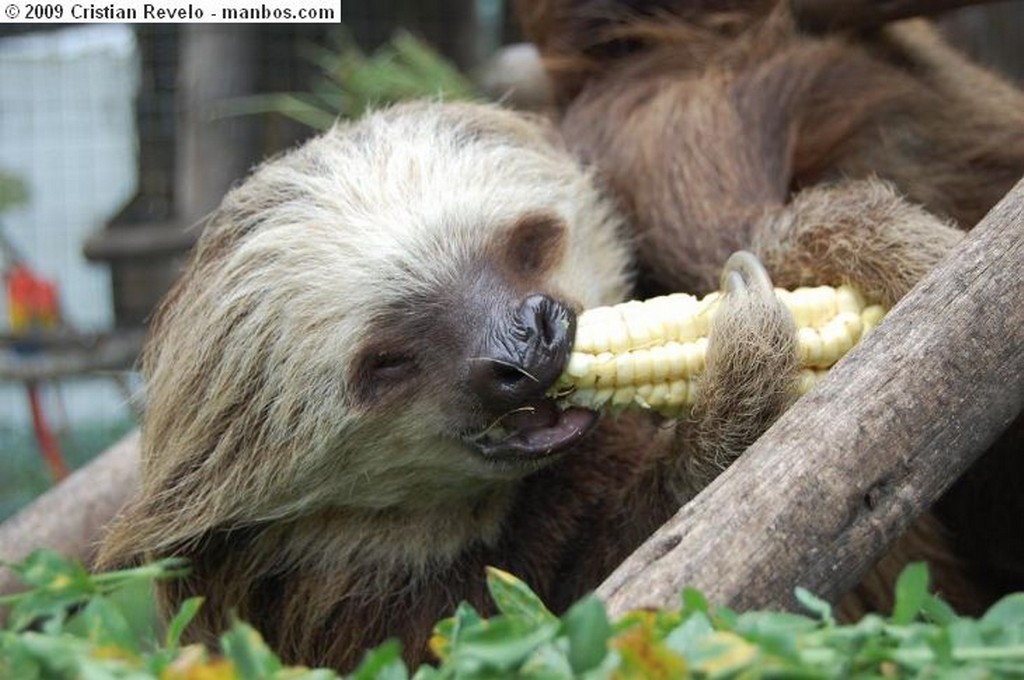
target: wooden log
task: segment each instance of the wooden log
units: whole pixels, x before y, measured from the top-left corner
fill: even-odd
[[[714,603],[740,608],[794,608],[793,588],[800,585],[833,600],[849,589],[911,521],[922,512],[999,436],[1024,405],[1024,200],[1024,180],[1001,201],[953,253],[894,308],[884,322],[829,373],[825,380],[797,403],[735,463],[625,561],[598,590],[614,615],[638,607],[661,607],[675,604],[684,585],[699,587]]]
[[[931,16],[950,10],[971,5],[990,4],[994,0],[790,0],[792,11],[801,27],[808,31],[819,32],[846,30],[865,30],[879,27],[891,21],[921,16]]]
[[[68,556],[79,558],[88,565],[92,561],[101,530],[137,489],[139,482],[139,435],[135,430],[87,465],[75,472],[62,483],[45,493],[16,515],[0,525],[0,561],[9,562],[19,561],[36,549],[46,547]],[[17,591],[21,586],[8,569],[0,569],[0,595]]]
[[[197,225],[186,229],[176,222],[159,223],[138,225],[128,225],[104,229],[90,236],[85,242],[83,249],[84,256],[91,261],[134,260],[163,259],[185,253],[194,245],[200,233],[200,229]]]
[[[132,368],[141,349],[145,333],[142,329],[124,331],[108,336],[98,337],[90,344],[81,344],[77,346],[49,347],[48,351],[24,355],[9,351],[0,352],[0,380],[26,381],[49,380],[99,373],[128,370]]]

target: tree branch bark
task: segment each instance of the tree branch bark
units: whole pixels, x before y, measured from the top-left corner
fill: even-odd
[[[0,561],[17,562],[38,548],[50,548],[68,556],[79,558],[88,565],[92,560],[101,530],[137,489],[139,481],[139,437],[137,431],[128,435],[93,461],[41,496],[16,515],[0,525]],[[9,570],[0,569],[0,595],[16,591],[20,586]]]
[[[834,368],[822,383],[799,401],[734,464],[624,562],[598,590],[614,615],[639,607],[664,607],[675,603],[684,585],[699,587],[714,603],[739,608],[794,608],[793,588],[799,584],[833,601],[851,587],[912,520],[931,505],[998,436],[1024,407],[1024,252],[1024,180],[997,205],[959,248],[892,310],[883,324]]]
[[[801,27],[812,32],[822,32],[842,30],[864,30],[879,27],[891,21],[920,16],[931,16],[949,10],[972,5],[989,4],[994,0],[790,0],[792,11]]]

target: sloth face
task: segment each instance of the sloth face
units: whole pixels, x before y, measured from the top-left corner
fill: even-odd
[[[512,224],[493,227],[492,241],[450,271],[448,283],[393,300],[391,307],[373,321],[352,365],[350,381],[357,404],[367,409],[398,410],[420,399],[436,405],[441,435],[462,442],[473,452],[492,464],[531,466],[577,443],[596,421],[595,413],[579,409],[559,410],[547,393],[563,370],[574,339],[578,294],[553,282],[563,260],[570,227],[554,212],[529,212],[515,219]]]
[[[431,443],[460,450],[443,454],[461,462],[468,452],[490,469],[529,468],[577,443],[597,420],[595,414],[581,409],[559,410],[546,394],[564,368],[574,338],[576,313],[583,307],[621,299],[625,286],[626,258],[616,219],[577,164],[549,140],[551,132],[534,122],[492,108],[438,107],[430,111],[439,115],[440,144],[409,158],[404,150],[389,160],[400,172],[386,181],[404,188],[406,217],[382,221],[379,235],[394,240],[372,260],[379,279],[391,282],[364,327],[347,375],[354,408],[384,419],[393,428],[409,421],[409,432],[428,423]],[[406,438],[421,447],[423,435]]]
[[[585,172],[540,122],[485,105],[413,104],[374,113],[351,125],[343,125],[264,165],[226,198],[204,233],[190,266],[162,312],[146,362],[151,412],[146,428],[154,442],[238,467],[238,475],[266,475],[246,484],[266,486],[267,512],[280,513],[323,502],[381,507],[422,495],[426,479],[434,493],[447,482],[460,489],[467,480],[517,477],[579,441],[595,420],[584,410],[559,411],[545,395],[566,363],[578,310],[623,300],[629,285],[629,257],[616,214]],[[251,462],[271,457],[273,476]]]

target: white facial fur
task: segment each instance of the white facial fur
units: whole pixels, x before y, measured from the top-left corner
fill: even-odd
[[[426,292],[458,282],[457,266],[488,250],[523,214],[541,211],[559,216],[566,226],[564,254],[548,274],[548,287],[577,308],[617,302],[627,295],[629,258],[616,214],[595,189],[591,176],[552,140],[552,132],[540,122],[485,105],[417,103],[373,113],[352,124],[344,124],[263,166],[228,196],[210,222],[186,274],[163,311],[145,359],[149,406],[144,432],[145,485],[153,494],[189,494],[192,509],[166,543],[215,524],[290,516],[326,507],[376,508],[443,503],[468,492],[467,480],[498,483],[502,476],[465,452],[462,443],[442,435],[442,416],[429,392],[418,394],[401,408],[378,413],[354,405],[348,370],[372,320],[418,292]]]

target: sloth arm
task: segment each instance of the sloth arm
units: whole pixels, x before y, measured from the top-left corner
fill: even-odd
[[[735,250],[750,249],[763,261],[776,286],[853,283],[874,299],[891,304],[901,297],[961,239],[960,232],[921,208],[908,203],[889,185],[876,179],[846,180],[794,191],[796,168],[820,163],[849,147],[880,111],[906,93],[884,85],[892,73],[865,52],[838,43],[806,40],[783,45],[774,55],[742,68],[710,68],[700,73],[669,67],[662,54],[636,58],[618,73],[588,88],[568,109],[562,126],[571,147],[596,166],[636,225],[639,258],[655,288],[703,293],[716,288],[724,261]],[[681,499],[690,498],[755,441],[791,403],[797,369],[792,322],[768,287],[753,287],[732,293],[712,328],[707,368],[692,418],[679,422],[674,485]],[[827,87],[835,80],[864,99],[847,112],[838,107],[838,94]]]

